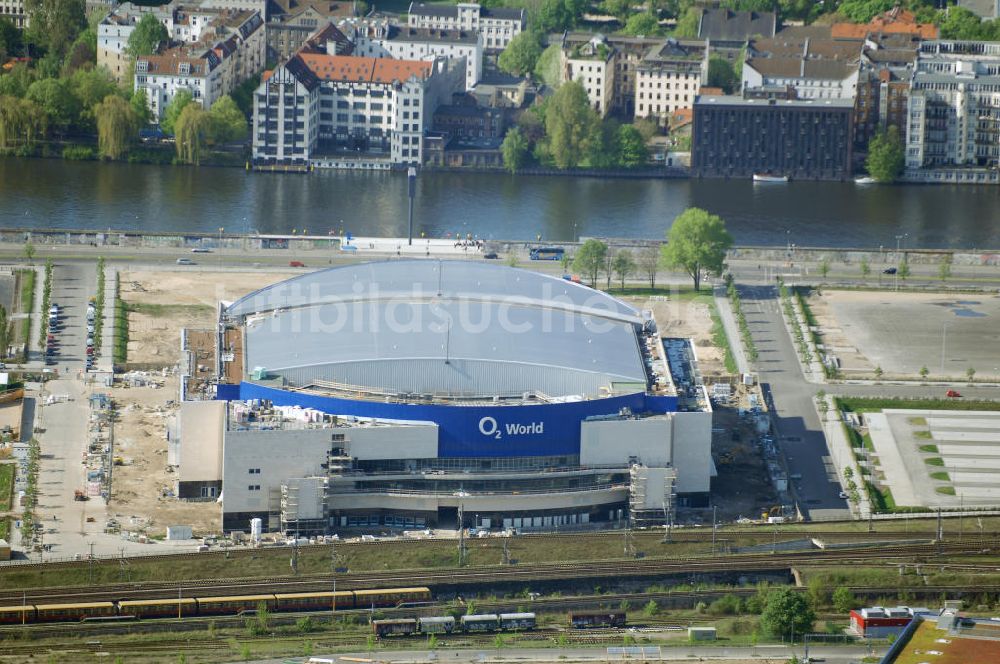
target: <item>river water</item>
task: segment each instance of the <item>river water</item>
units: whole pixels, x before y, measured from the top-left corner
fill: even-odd
[[[897,234],[907,247],[985,249],[1000,249],[1000,186],[860,186],[850,183],[754,184],[748,181],[698,180],[636,180],[465,173],[422,173],[418,179],[414,218],[415,234],[435,237],[468,232],[483,238],[568,240],[581,236],[663,238],[674,216],[693,205],[723,216],[738,244],[864,247],[895,246]],[[345,230],[355,235],[396,236],[406,235],[407,191],[405,174],[395,173],[316,172],[306,175],[255,173],[229,168],[203,168],[7,158],[0,160],[0,224],[4,227],[36,227],[178,231],[286,233],[307,230],[311,235]]]

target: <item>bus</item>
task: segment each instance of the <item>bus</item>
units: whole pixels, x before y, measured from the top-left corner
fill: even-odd
[[[558,261],[563,258],[565,251],[563,248],[553,247],[545,247],[541,248],[532,248],[530,251],[530,260],[549,260]]]

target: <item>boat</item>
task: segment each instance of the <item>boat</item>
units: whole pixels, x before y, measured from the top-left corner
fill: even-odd
[[[786,183],[790,180],[788,176],[779,176],[755,173],[752,180],[756,183]]]
[[[866,185],[878,183],[876,179],[870,176],[861,176],[854,179],[854,183],[860,185]]]

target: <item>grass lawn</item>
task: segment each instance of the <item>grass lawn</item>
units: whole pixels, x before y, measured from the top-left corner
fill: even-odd
[[[857,412],[879,412],[885,409],[949,410],[972,411],[995,411],[1000,410],[1000,401],[942,399],[913,399],[836,397],[835,402],[836,407],[841,410]]]
[[[10,463],[0,464],[0,511],[8,511],[11,509],[15,469],[16,464]]]
[[[942,457],[932,457],[924,459],[925,463],[928,465],[939,467],[943,467],[944,463]]]
[[[16,272],[18,283],[18,301],[14,308],[17,313],[32,313],[34,301],[35,270],[19,270]],[[15,326],[16,343],[26,343],[30,336],[30,329],[31,321],[30,316],[23,319],[20,326]]]
[[[944,481],[950,481],[950,477],[947,472],[943,471],[937,471],[939,472],[934,472],[929,475],[932,479]]]
[[[157,318],[166,317],[173,317],[181,314],[202,315],[209,314],[213,311],[211,306],[195,304],[189,305],[177,304],[133,303],[126,303],[127,311],[146,315]]]
[[[937,445],[931,444],[927,444],[923,445],[919,445],[919,449],[921,452],[937,454],[939,451]]]
[[[9,541],[10,526],[11,524],[10,518],[6,517],[0,519],[0,539],[4,539]]]
[[[945,487],[938,487],[934,490],[939,494],[952,496],[956,495],[955,487],[947,486]]]

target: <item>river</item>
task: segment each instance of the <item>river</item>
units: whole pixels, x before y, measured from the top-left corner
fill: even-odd
[[[754,184],[748,181],[698,180],[639,180],[426,172],[419,176],[414,217],[415,234],[435,237],[467,232],[483,238],[568,240],[581,236],[661,238],[676,215],[691,205],[722,215],[738,244],[863,247],[894,246],[898,234],[906,247],[984,249],[1000,249],[1000,188],[987,186],[860,186],[850,183]],[[289,233],[293,230],[319,234],[344,230],[356,235],[397,236],[406,235],[406,177],[400,173],[315,172],[307,175],[253,173],[231,168],[203,168],[6,158],[0,160],[0,223],[5,227],[33,227],[175,231]]]

